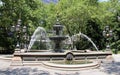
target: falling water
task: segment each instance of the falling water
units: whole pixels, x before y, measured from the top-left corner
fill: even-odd
[[[47,41],[50,42],[49,38],[47,36],[46,30],[42,27],[38,27],[33,34],[31,38],[30,43],[28,47],[28,52],[30,50],[33,45],[35,41],[39,40],[43,40],[42,39]],[[74,44],[72,42],[73,40],[77,41],[78,36],[82,36],[86,38],[87,40],[88,38],[88,42],[89,40],[98,52],[98,49],[93,41],[86,35],[80,32],[81,33],[76,34],[71,37],[69,35],[65,35],[69,38],[63,42],[67,44]],[[47,43],[46,47],[47,46],[49,49],[51,46],[51,45]]]
[[[68,44],[68,45],[73,43],[70,36],[68,35],[66,35],[67,39],[64,41],[62,41],[66,44]]]
[[[66,35],[67,39],[62,42],[66,45],[64,45],[65,47],[65,49],[71,50],[72,48],[73,43],[71,37],[68,35]]]
[[[86,35],[80,32],[80,33],[74,35],[77,36],[82,36],[86,38],[87,40],[88,38],[88,42],[89,40],[98,52],[98,49],[94,42],[90,39],[92,38],[90,38]]]
[[[35,41],[40,40],[44,40],[49,41],[48,37],[47,39],[47,34],[45,29],[42,27],[38,27],[34,32],[32,36],[28,47],[28,52],[30,50],[33,45]]]

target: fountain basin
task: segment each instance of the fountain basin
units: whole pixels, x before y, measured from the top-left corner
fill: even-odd
[[[63,60],[61,61],[50,61],[50,63],[58,64],[63,65],[74,65],[87,64],[92,63],[92,61],[86,60],[73,60],[69,61],[67,60]]]
[[[71,65],[67,64],[59,64],[48,62],[42,62],[42,65],[48,68],[56,69],[61,70],[67,70],[76,71],[80,70],[91,69],[96,68],[100,66],[99,62],[91,61],[91,63],[81,64],[69,64]]]
[[[66,39],[68,37],[62,36],[53,36],[48,38],[50,38],[50,40],[57,41],[61,41]]]
[[[55,30],[62,30],[63,28],[63,26],[58,24],[59,25],[54,25],[53,28]]]
[[[42,52],[34,52],[20,53],[14,53],[14,55],[13,59],[16,58],[16,57],[19,58],[19,63],[18,64],[18,59],[15,60],[12,60],[11,66],[12,64],[12,66],[16,65],[14,66],[18,65],[22,65],[20,66],[26,65],[27,62],[27,65],[34,65],[34,64],[38,66],[39,64],[40,66],[41,62],[45,62],[44,65],[45,67],[45,65],[52,66],[52,64],[53,64],[55,63],[51,63],[49,62],[51,61],[62,61],[66,60],[66,56],[68,53],[72,53],[74,57],[73,61],[74,59],[75,61],[80,60],[89,60],[87,61],[91,60],[98,61],[98,62],[103,60],[107,58],[107,57],[112,55],[112,53],[110,52],[98,52],[100,51],[92,52],[87,52],[81,53],[81,50],[80,52],[78,51],[79,52],[75,51],[76,52],[72,51],[74,52],[70,51],[66,51],[62,53],[54,53],[50,51],[43,50]],[[86,65],[85,64],[81,64],[77,65],[76,63],[75,67],[76,67],[75,71],[76,69],[77,71],[77,66],[81,65]],[[60,64],[56,64],[58,67],[62,65]],[[92,68],[97,66],[92,66],[93,67],[89,67]],[[66,66],[67,67],[71,66],[69,64],[68,66]],[[86,67],[84,66],[85,67],[80,69],[84,69]],[[50,63],[51,64],[50,65],[48,64]],[[68,69],[69,68],[65,69],[68,70]],[[72,68],[70,69],[71,71],[72,69]],[[98,64],[96,64],[97,65],[98,67]],[[74,67],[74,65],[72,66],[73,67]],[[93,63],[89,63],[91,64]],[[88,65],[90,66],[92,65]],[[64,67],[66,67],[64,66],[62,66]],[[78,67],[79,68],[81,67]]]
[[[62,36],[53,36],[48,38],[53,41],[55,44],[54,43],[55,46],[53,50],[53,52],[61,52],[59,53],[64,52],[62,48],[62,46],[61,42],[67,38],[68,37]]]
[[[87,60],[85,59],[89,60],[104,59],[106,59],[106,57],[112,55],[112,53],[110,52],[88,52],[80,53],[79,51],[77,52],[78,51],[74,52],[66,51],[62,53],[55,53],[48,51],[49,52],[45,51],[46,52],[42,51],[44,52],[34,52],[20,53],[16,53],[15,52],[14,57],[21,57],[22,61],[44,61],[59,60],[65,60],[66,58],[66,54],[71,53],[73,54],[74,58],[74,60]]]

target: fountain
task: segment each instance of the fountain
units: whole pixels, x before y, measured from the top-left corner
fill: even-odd
[[[57,52],[63,52],[63,50],[61,46],[63,40],[67,39],[67,37],[66,36],[62,36],[61,32],[62,33],[63,26],[61,25],[60,24],[58,18],[57,21],[56,25],[53,26],[53,28],[55,31],[56,36],[49,37],[50,39],[50,40],[54,41],[55,45],[54,50],[52,51]]]
[[[46,31],[43,27],[38,27],[33,34],[28,48],[27,52],[22,52],[14,53],[14,56],[13,61],[11,65],[29,65],[33,64],[40,65],[48,67],[57,68],[67,70],[75,70],[87,68],[95,68],[99,66],[99,62],[98,64],[99,59],[101,60],[106,58],[107,56],[111,55],[111,52],[103,52],[98,50],[98,49],[92,40],[86,35],[80,32],[81,33],[76,34],[71,37],[67,35],[67,36],[62,35],[63,26],[61,25],[60,24],[58,18],[57,21],[56,25],[53,25],[53,29],[55,33],[55,35],[48,38]],[[63,45],[68,44],[72,45],[74,41],[77,41],[77,38],[75,37],[79,37],[82,36],[88,39],[88,41],[90,41],[97,51],[86,52],[81,50],[70,50],[74,48],[72,48],[68,50],[64,50],[63,47]],[[49,48],[48,50],[44,50],[37,52],[31,52],[31,48],[35,42],[36,41],[39,40],[45,40],[49,42],[50,44],[52,40],[54,42],[54,46],[53,49]],[[80,65],[81,61],[82,63],[84,62],[85,64]],[[97,63],[96,61],[97,59]]]
[[[31,48],[35,42],[35,41],[39,40],[40,41],[44,41],[42,40],[47,41],[49,42],[49,38],[47,36],[46,30],[42,27],[38,27],[33,34],[31,38],[30,43],[28,47],[28,50],[26,51],[30,51]]]
[[[87,39],[88,39],[88,41],[92,43],[92,44],[95,48],[98,52],[99,51],[97,47],[93,41],[90,39],[92,38],[90,38],[86,35],[80,32],[77,34],[73,36],[81,36]]]

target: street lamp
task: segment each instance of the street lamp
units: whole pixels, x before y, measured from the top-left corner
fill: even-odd
[[[27,35],[26,30],[27,32],[27,27],[25,26],[24,25],[22,29],[21,24],[21,19],[18,19],[17,25],[16,26],[12,26],[11,28],[11,32],[15,32],[16,36],[17,43],[16,47],[18,51],[19,50],[21,49],[21,37],[22,39],[21,34],[23,33],[24,34],[23,39],[24,37],[24,48],[27,48],[26,43]]]
[[[23,32],[26,33],[27,29],[27,27],[25,26],[23,26]]]
[[[18,18],[18,22],[16,26],[16,31],[20,32],[21,20],[19,19]]]
[[[19,18],[17,25],[16,26],[12,26],[11,28],[11,32],[16,32],[17,39],[17,43],[16,48],[20,48],[20,30],[21,20]]]
[[[111,31],[109,26],[105,26],[104,30],[103,31],[103,35],[106,39],[106,50],[110,50],[110,38],[111,38],[113,34],[112,29]]]
[[[23,26],[23,30],[24,42],[24,48],[26,52],[27,46],[27,27],[25,26]]]

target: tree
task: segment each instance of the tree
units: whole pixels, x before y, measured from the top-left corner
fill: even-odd
[[[0,27],[1,27],[6,31],[0,31],[0,33],[2,36],[2,38],[6,39],[10,39],[8,32],[10,32],[10,29],[9,29],[12,25],[16,25],[19,18],[22,20],[22,26],[26,25],[27,26],[29,27],[28,32],[31,35],[38,26],[40,26],[44,27],[47,31],[52,30],[52,26],[55,24],[56,20],[57,12],[59,15],[59,19],[61,24],[65,26],[64,34],[68,34],[71,36],[80,32],[81,32],[89,36],[99,47],[99,49],[101,49],[105,48],[105,43],[103,35],[102,37],[102,32],[105,26],[108,25],[112,28],[114,28],[113,31],[115,31],[116,35],[118,35],[118,39],[120,37],[119,35],[120,31],[119,27],[120,23],[118,22],[116,18],[117,16],[116,14],[120,12],[120,6],[119,8],[120,3],[119,0],[112,0],[105,2],[100,2],[97,0],[59,0],[59,2],[57,3],[45,3],[41,1],[43,0],[22,0],[18,1],[14,0],[1,0],[3,3],[4,4],[0,6],[0,12],[2,15],[0,18]],[[85,40],[80,39],[80,41],[76,44],[78,49],[85,49],[90,47],[90,43]],[[14,41],[9,41],[11,40],[5,41],[1,40],[2,42],[0,45],[1,47],[2,45],[2,43],[9,43],[13,44]],[[119,45],[120,44],[119,40],[117,40],[118,44],[113,43],[112,45],[118,46],[118,48],[120,48]],[[3,47],[7,48],[8,46],[6,45]],[[5,37],[6,34],[9,37]],[[4,32],[5,32],[4,35],[2,35],[3,33]],[[13,40],[12,37],[11,39]]]
[[[17,24],[17,20],[20,19],[22,20],[22,26],[26,26],[30,28],[28,33],[32,33],[35,28],[40,25],[40,20],[42,17],[41,18],[41,13],[39,12],[43,11],[38,9],[38,8],[42,8],[43,7],[42,2],[38,1],[40,0],[33,1],[35,0],[22,0],[18,1],[14,0],[2,0],[0,1],[4,4],[1,6],[0,7],[0,12],[2,15],[0,18],[1,18],[0,22],[0,26],[2,29],[2,31],[0,31],[1,32],[0,35],[2,35],[0,41],[1,41],[0,46],[1,46],[7,49],[8,50],[10,50],[14,48],[15,47],[11,47],[12,45],[16,43],[17,42],[14,42],[10,41],[15,39],[10,37],[13,36],[15,35],[8,35],[12,33],[10,33],[10,28],[12,25],[16,25]],[[4,39],[6,40],[3,40]]]

